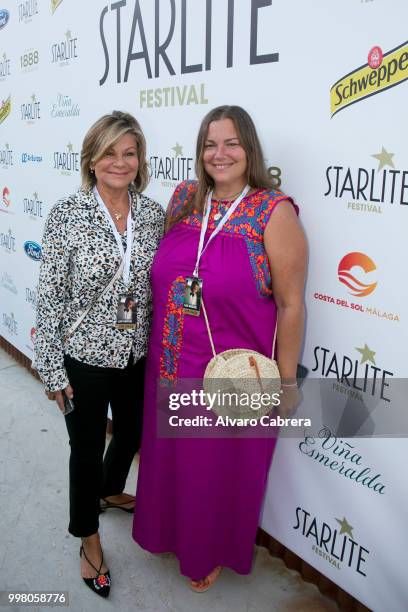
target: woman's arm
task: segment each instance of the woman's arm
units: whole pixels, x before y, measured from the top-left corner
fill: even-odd
[[[69,383],[64,364],[64,356],[62,340],[60,336],[59,326],[64,307],[68,284],[69,262],[69,251],[67,243],[66,213],[67,203],[59,202],[50,212],[45,227],[42,244],[42,257],[37,296],[37,308],[35,354],[35,365],[45,386],[46,391],[52,392],[67,388]]]
[[[307,262],[307,246],[305,236],[293,207],[289,201],[285,200],[277,204],[275,209],[271,215],[264,232],[264,243],[270,264],[272,279],[272,290],[277,307],[278,325],[277,335],[278,363],[282,381],[290,384],[296,382],[296,370],[303,337],[304,315],[304,300],[303,296]]]

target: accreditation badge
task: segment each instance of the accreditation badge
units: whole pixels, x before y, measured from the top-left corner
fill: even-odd
[[[137,303],[135,294],[131,293],[125,294],[120,294],[118,300],[116,316],[116,327],[119,329],[135,329],[137,321]]]
[[[184,293],[183,306],[183,310],[185,314],[189,314],[195,316],[199,316],[201,308],[202,292],[202,288],[203,282],[201,278],[195,277],[187,277],[186,280]]]

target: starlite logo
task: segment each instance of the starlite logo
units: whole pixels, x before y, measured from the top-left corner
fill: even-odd
[[[19,22],[23,22],[27,23],[31,22],[33,17],[39,13],[38,6],[38,0],[27,0],[24,2],[20,3],[18,7],[19,17]]]
[[[16,245],[16,239],[11,230],[10,227],[7,233],[1,232],[0,235],[0,247],[8,254],[10,254],[16,252],[15,243]]]
[[[155,155],[151,156],[149,161],[151,178],[161,181],[162,186],[174,189],[175,185],[179,182],[193,178],[193,166],[194,168],[193,158],[185,155],[183,146],[178,141],[171,149],[171,153],[165,157]]]
[[[368,53],[367,62],[338,80],[331,88],[330,93],[331,113],[332,117],[340,111],[351,105],[396,86],[408,79],[408,41],[383,54],[382,49],[377,46],[372,48]]]
[[[408,205],[408,170],[402,170],[395,167],[394,154],[382,146],[380,151],[371,154],[370,157],[377,160],[377,164],[372,161],[371,166],[361,163],[358,168],[341,165],[329,165],[326,170],[326,177],[327,189],[323,196],[338,199],[347,198],[347,209],[354,211],[382,214],[384,204],[395,204],[403,207]]]
[[[343,257],[340,262],[338,268],[338,275],[339,281],[347,287],[349,293],[356,297],[364,297],[371,294],[377,286],[377,282],[365,283],[357,277],[361,276],[361,271],[366,275],[376,270],[376,266],[372,259],[363,253],[357,252],[352,252]],[[357,272],[351,273],[352,268],[357,268]]]
[[[364,341],[364,346],[358,346],[354,348],[357,354],[343,355],[327,347],[315,346],[314,351],[314,364],[312,371],[317,373],[321,379],[326,378],[336,378],[338,385],[343,385],[344,389],[340,389],[335,386],[334,390],[345,394],[354,399],[363,401],[364,394],[381,399],[386,402],[392,401],[387,396],[387,391],[390,385],[388,381],[394,374],[378,365],[377,352]]]
[[[0,123],[1,123],[10,115],[11,109],[11,95],[9,95],[9,97],[5,100],[3,100],[0,106]]]
[[[340,570],[344,567],[363,576],[367,576],[365,565],[367,562],[370,551],[359,543],[354,534],[355,527],[346,519],[344,515],[339,515],[329,520],[326,518],[323,520],[301,507],[297,507],[295,512],[296,516],[296,524],[292,526],[294,530],[299,532],[306,540],[312,544],[312,550],[318,555],[324,559],[333,566]]]
[[[35,289],[34,290],[28,287],[26,287],[25,292],[25,300],[32,308],[34,310],[36,309],[37,299],[37,293]]]
[[[73,60],[78,58],[77,38],[73,36],[70,30],[65,31],[65,39],[53,44],[51,48],[52,59],[52,63],[57,64],[61,66],[65,66],[69,64]]]
[[[117,83],[127,82],[131,71],[134,79],[140,78],[140,73],[150,79],[162,77],[164,72],[169,75],[199,73],[212,70],[212,50],[226,41],[226,68],[234,67],[235,52],[239,45],[234,41],[237,13],[242,10],[245,3],[235,3],[235,12],[233,2],[216,3],[223,5],[222,28],[216,28],[212,14],[211,2],[196,2],[194,11],[187,9],[187,2],[183,1],[180,10],[176,10],[176,3],[148,2],[143,2],[119,2],[107,4],[101,11],[99,19],[99,29],[105,61],[104,72],[99,82],[101,86],[105,83],[112,67],[113,77]],[[265,22],[272,23],[274,10],[271,0],[267,2],[257,0],[249,3],[251,7],[250,16],[245,15],[245,27],[240,33],[239,46],[249,45],[249,65],[279,62],[279,53],[275,51],[262,54],[257,53],[259,48],[270,49],[271,37],[266,33]],[[192,88],[182,86],[151,90],[145,90],[146,105],[160,106],[170,102],[180,104],[183,95],[183,103],[187,103],[190,95],[190,103],[200,104],[200,98],[205,96],[202,88]],[[154,5],[155,33],[151,27],[145,28],[145,21],[150,5]],[[192,63],[193,59],[188,53],[191,47],[187,40],[191,37],[196,41],[195,57],[200,63]],[[166,32],[159,31],[158,25],[168,24]],[[163,4],[167,5],[166,12],[170,15],[163,16]],[[201,36],[201,28],[205,24],[205,36]],[[151,59],[155,59],[153,75]],[[122,49],[126,49],[126,54],[122,54]],[[132,23],[131,29],[126,25]],[[149,50],[154,49],[154,55]]]
[[[3,149],[0,149],[0,165],[3,169],[7,169],[11,166],[13,166],[13,151],[10,147],[8,143],[6,143]]]
[[[53,155],[54,165],[54,169],[60,171],[64,175],[70,175],[74,172],[79,172],[80,166],[80,154],[74,151],[72,143],[68,143],[66,147],[67,147],[67,151],[55,151]]]
[[[32,94],[29,102],[23,103],[20,108],[21,110],[21,120],[29,124],[34,124],[37,120],[41,119],[40,108],[40,101],[38,101],[35,94]]]
[[[11,74],[10,61],[7,57],[5,51],[0,59],[0,81],[5,81],[7,77],[9,77]]]
[[[9,13],[6,9],[0,9],[0,29],[4,28],[7,24],[8,23],[10,14]]]
[[[23,198],[23,207],[24,213],[28,215],[34,219],[43,218],[43,201],[39,199],[38,193],[34,192],[32,196]]]
[[[27,256],[33,260],[36,261],[40,261],[42,252],[41,246],[37,243],[33,241],[26,241],[24,244],[24,250]]]

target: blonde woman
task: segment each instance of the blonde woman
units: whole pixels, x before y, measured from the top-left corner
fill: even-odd
[[[133,511],[134,497],[123,492],[130,465],[140,443],[143,394],[144,362],[150,323],[151,301],[149,282],[150,267],[163,231],[164,214],[160,205],[142,194],[148,182],[145,139],[139,124],[130,114],[116,111],[100,118],[85,135],[81,155],[82,187],[72,196],[58,201],[48,216],[43,237],[43,253],[38,291],[35,361],[49,398],[64,412],[70,442],[70,534],[81,538],[81,574],[88,587],[105,598],[109,593],[111,578],[104,560],[98,532],[100,507]],[[108,404],[112,410],[113,436],[104,457]],[[123,303],[132,303],[132,317],[122,318]]]

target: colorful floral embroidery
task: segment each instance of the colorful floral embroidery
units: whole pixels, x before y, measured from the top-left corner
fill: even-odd
[[[278,202],[286,199],[293,201],[278,190],[270,190],[260,189],[243,200],[222,229],[221,234],[228,234],[245,240],[252,270],[259,293],[263,296],[268,296],[272,295],[271,280],[271,273],[268,259],[263,242],[263,237],[265,228],[273,209]],[[186,200],[196,189],[197,181],[185,181],[179,185],[174,194],[172,202],[172,214],[178,214]],[[217,225],[219,219],[227,209],[222,202],[217,202],[217,206],[213,206],[209,219],[208,230],[212,231]],[[182,220],[183,224],[200,229],[203,215],[196,213]]]
[[[163,330],[163,334],[162,353],[160,359],[160,386],[171,386],[177,381],[177,375],[178,361],[182,346],[184,317],[183,308],[183,300],[185,284],[185,277],[179,276],[171,285],[169,290]]]

